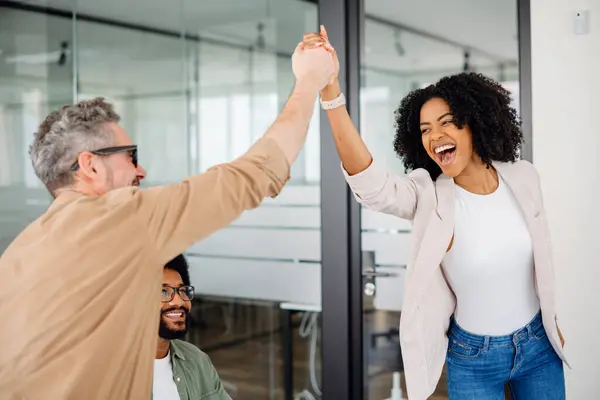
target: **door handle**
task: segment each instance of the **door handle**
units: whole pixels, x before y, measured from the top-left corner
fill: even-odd
[[[398,274],[389,272],[379,272],[374,269],[366,269],[362,271],[362,276],[368,278],[379,278],[394,277],[398,276]]]
[[[397,273],[385,272],[378,272],[373,268],[369,268],[362,271],[362,275],[365,279],[364,286],[363,290],[365,295],[371,297],[375,295],[376,289],[376,282],[375,284],[377,278],[389,278],[397,276]]]

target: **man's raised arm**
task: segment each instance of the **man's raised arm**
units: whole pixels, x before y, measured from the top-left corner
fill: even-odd
[[[226,226],[241,215],[244,210],[255,208],[267,197],[274,197],[279,193],[289,178],[290,165],[297,157],[303,145],[319,90],[325,86],[334,73],[333,58],[323,48],[304,50],[300,44],[296,49],[292,58],[296,84],[290,97],[279,116],[262,138],[251,147],[246,154],[231,162],[213,167],[204,173],[190,177],[181,183],[135,192],[137,212],[148,235],[148,244],[159,251],[161,265],[186,249],[195,242]]]

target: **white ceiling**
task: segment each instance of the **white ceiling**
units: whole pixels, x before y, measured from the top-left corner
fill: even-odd
[[[21,2],[70,10],[76,3],[78,12],[99,17],[176,31],[184,29],[190,32],[210,32],[225,27],[230,30],[234,27],[244,31],[242,35],[237,35],[242,41],[256,36],[256,22],[274,19],[280,26],[276,42],[285,45],[280,50],[290,51],[299,39],[296,31],[308,30],[312,24],[306,23],[306,19],[313,19],[316,25],[316,5],[313,1],[301,0],[114,0],[24,0]],[[482,49],[506,59],[516,58],[517,50],[517,0],[364,0],[365,13],[411,27],[470,46]],[[367,35],[367,46],[373,44]]]
[[[365,0],[365,13],[397,22],[457,42],[480,49],[504,58],[515,59],[518,53],[517,28],[517,0]]]
[[[267,49],[289,54],[304,32],[317,29],[317,4],[302,0],[25,0],[23,3],[69,10],[76,1],[78,13],[178,32],[185,32],[228,42],[248,45],[257,43],[259,22],[264,24],[264,36]],[[187,44],[172,38],[87,22],[79,22],[77,28],[81,81],[91,86],[110,83],[116,88],[125,88],[129,85],[138,86],[138,90],[150,91],[183,86],[181,57]],[[460,43],[468,47],[479,48],[499,59],[511,60],[516,63],[518,53],[516,35],[517,25],[516,0],[365,0],[365,13]],[[405,54],[398,54],[395,29],[367,19],[365,23],[365,64],[376,69],[405,73],[426,70],[460,70],[463,62],[463,49],[401,30],[399,42]],[[72,26],[68,19],[43,17],[39,14],[12,12],[0,11],[0,76],[4,74],[1,60],[12,54],[34,54],[57,51],[62,40],[72,40]],[[202,80],[246,81],[250,59],[249,52],[220,46],[202,45],[199,54]],[[11,72],[23,76],[37,76],[45,81],[49,73],[55,79],[60,79],[62,72],[55,67],[20,65]],[[261,57],[261,68],[254,72],[254,80],[276,80],[277,69],[271,58]],[[474,51],[471,62],[479,66],[497,65],[495,60]]]

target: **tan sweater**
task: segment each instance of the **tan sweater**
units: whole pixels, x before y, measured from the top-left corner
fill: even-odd
[[[78,399],[149,399],[159,320],[159,299],[163,265],[197,241],[228,225],[244,211],[258,206],[265,197],[277,195],[289,178],[289,165],[277,144],[272,139],[261,139],[244,155],[231,163],[220,165],[177,184],[141,190],[133,187],[115,190],[102,197],[88,197],[71,191],[59,196],[44,214],[22,232],[0,258],[0,399]]]

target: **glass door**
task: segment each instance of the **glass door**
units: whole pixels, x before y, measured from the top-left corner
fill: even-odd
[[[419,2],[390,2],[383,0],[364,0],[360,93],[360,132],[378,165],[400,175],[405,175],[404,165],[394,152],[394,113],[403,97],[412,90],[432,84],[444,76],[466,71],[480,72],[504,83],[518,97],[518,84],[517,1],[510,0],[483,3],[473,0],[458,6],[439,0],[430,0]],[[404,369],[399,340],[399,323],[402,311],[411,236],[411,222],[361,208],[361,246],[363,277],[362,310],[363,322],[363,354],[364,400],[381,400],[390,398],[394,385],[400,390],[402,400],[407,398]],[[445,369],[431,399],[447,399]]]

